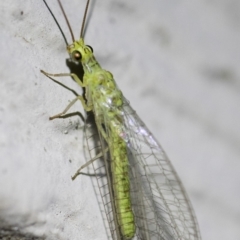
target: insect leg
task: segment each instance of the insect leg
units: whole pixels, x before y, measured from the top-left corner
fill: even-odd
[[[49,120],[53,120],[53,119],[61,117],[66,114],[67,111],[75,104],[77,100],[80,100],[82,104],[84,109],[87,111],[91,111],[92,109],[92,107],[91,106],[87,106],[87,103],[86,105],[84,98],[82,96],[78,96],[74,99],[73,99],[63,111],[63,112],[60,113],[53,116],[49,118]]]
[[[72,77],[77,83],[78,84],[82,87],[85,87],[85,85],[79,78],[76,74],[72,73],[67,73],[51,74],[46,72],[42,70],[40,70],[42,73],[48,77]]]
[[[96,160],[103,156],[109,149],[107,148],[102,152],[101,152],[98,154],[92,159],[87,162],[79,168],[72,178],[72,180],[76,180],[75,179],[80,173],[82,169],[86,167],[92,163]]]
[[[81,80],[76,76],[78,75],[72,74],[67,74],[69,73],[63,74],[50,74],[42,70],[40,70],[42,73],[53,81],[57,83],[71,91],[76,95],[76,98],[70,102],[66,108],[60,113],[53,116],[48,119],[51,120],[52,120],[56,118],[60,118],[64,117],[64,116],[69,109],[75,104],[77,100],[80,100],[84,109],[87,111],[91,111],[92,109],[92,107],[87,105],[85,102],[85,100],[82,96],[78,95],[75,91],[70,88],[69,88],[56,80],[50,77],[53,76],[72,76],[77,83],[81,86],[83,86],[84,85]]]

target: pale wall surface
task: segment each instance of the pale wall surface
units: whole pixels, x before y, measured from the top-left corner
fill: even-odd
[[[113,1],[96,1],[85,39],[94,49],[95,54],[102,66],[113,73],[118,84],[135,109],[163,146],[182,180],[194,207],[199,223],[203,240],[240,240],[240,67],[240,2],[236,0],[208,1],[131,0]],[[0,1],[0,184],[0,219],[38,235],[44,234],[49,239],[91,239],[106,240],[105,232],[98,206],[89,177],[81,176],[73,183],[70,178],[77,168],[85,162],[81,141],[82,137],[81,124],[79,118],[48,121],[48,117],[61,111],[73,97],[72,93],[56,85],[41,74],[39,70],[43,69],[53,73],[68,72],[65,62],[67,56],[61,35],[45,6],[41,0]],[[63,1],[76,36],[78,37],[85,1],[81,0]],[[51,1],[50,5],[70,41],[68,32],[56,1]],[[81,92],[74,82],[64,78],[65,83]],[[79,102],[74,108],[83,111]]]

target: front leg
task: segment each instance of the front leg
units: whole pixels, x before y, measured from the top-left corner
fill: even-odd
[[[54,74],[48,73],[42,70],[40,70],[41,72],[42,73],[48,77],[72,77],[77,83],[79,85],[82,87],[86,87],[85,82],[84,84],[84,80],[83,83],[76,74],[72,73],[64,73]]]
[[[90,111],[92,110],[92,106],[87,105],[84,98],[82,96],[78,95],[77,95],[75,91],[69,88],[56,80],[50,77],[54,76],[57,77],[65,76],[69,76],[73,77],[76,82],[82,87],[84,87],[84,85],[82,81],[80,80],[76,74],[63,73],[57,74],[51,74],[46,72],[42,70],[40,70],[43,74],[55,82],[65,87],[69,90],[73,92],[73,93],[78,96],[68,104],[68,105],[62,112],[51,117],[48,119],[52,120],[56,118],[62,118],[67,112],[76,102],[78,100],[80,100],[85,111]]]

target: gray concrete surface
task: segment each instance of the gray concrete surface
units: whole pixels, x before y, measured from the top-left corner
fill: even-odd
[[[167,153],[184,184],[195,210],[203,240],[240,240],[240,67],[240,2],[236,0],[204,1],[181,0],[117,1],[112,0],[100,1],[96,0],[86,34],[85,41],[94,48],[95,55],[103,67],[113,73],[118,84],[137,112],[157,138]],[[41,0],[15,1],[0,1],[0,211],[1,219],[18,229],[49,239],[88,239],[105,240],[106,235],[90,178],[82,175],[73,183],[70,178],[77,168],[86,161],[83,154],[81,122],[77,116],[71,119],[48,121],[48,117],[61,111],[73,97],[72,93],[56,85],[41,74],[40,69],[55,73],[68,72],[65,62],[67,55],[64,43],[58,29]],[[81,0],[63,1],[76,37],[78,38],[85,2]],[[51,6],[70,42],[70,36],[56,1],[49,1]],[[63,82],[81,92],[74,82],[65,78]],[[84,111],[79,102],[74,109]]]

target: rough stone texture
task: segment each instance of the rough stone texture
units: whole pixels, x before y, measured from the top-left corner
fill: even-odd
[[[199,223],[203,240],[231,240],[240,239],[240,209],[239,205],[240,165],[240,67],[240,4],[238,0],[187,1],[151,0],[113,1],[95,1],[86,34],[85,41],[94,48],[95,54],[101,65],[112,72],[118,84],[135,109],[163,146],[182,180],[194,207]],[[70,177],[86,160],[83,155],[81,123],[78,117],[62,120],[48,121],[48,117],[61,111],[73,97],[72,93],[56,85],[41,74],[40,69],[55,73],[68,72],[65,61],[68,56],[60,33],[42,1],[9,0],[0,2],[0,170],[0,216],[14,232],[15,227],[28,235],[50,239],[87,239],[106,240],[106,234],[90,178],[83,175],[73,182]],[[76,0],[63,2],[77,39],[79,34],[85,1]],[[70,41],[70,36],[56,1],[51,1],[50,5]],[[80,92],[82,91],[74,82],[66,78],[61,81]],[[79,102],[74,109],[83,111]],[[4,223],[0,228],[4,230]]]

